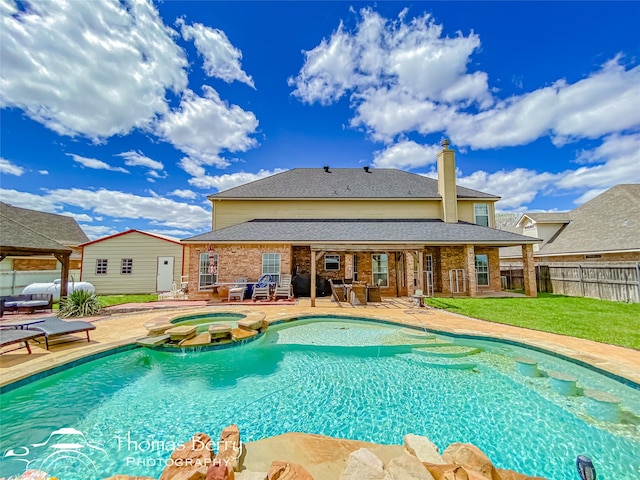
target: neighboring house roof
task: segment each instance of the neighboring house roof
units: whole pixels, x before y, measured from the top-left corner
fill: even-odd
[[[387,199],[398,198],[402,199],[441,198],[438,192],[438,181],[428,177],[395,169],[369,169],[366,173],[363,169],[351,168],[339,168],[331,169],[327,172],[321,168],[296,168],[261,179],[221,192],[209,196],[210,199],[305,198],[326,199],[330,198],[351,199]],[[457,186],[457,198],[478,198],[497,201],[500,197],[459,186]]]
[[[0,247],[3,254],[14,255],[32,254],[71,253],[71,249],[46,236],[41,234],[30,227],[22,224],[12,219],[4,214],[4,205],[0,214],[0,226],[1,238]]]
[[[640,188],[640,184],[621,184],[615,186],[594,198],[567,214],[571,221],[558,236],[552,241],[547,242],[536,255],[564,254],[632,250],[640,250]]]
[[[94,244],[125,235],[133,233],[137,233],[158,239],[181,245],[180,240],[176,238],[171,237],[149,232],[133,229],[132,229],[114,234],[91,241],[84,243],[81,245],[83,248],[88,246]]]
[[[537,223],[569,223],[570,219],[567,212],[543,212],[539,213],[524,213],[519,223],[526,217],[527,217]]]
[[[537,243],[538,239],[464,222],[446,223],[439,220],[393,219],[366,219],[360,220],[326,219],[321,220],[309,219],[282,220],[277,219],[257,219],[185,239],[182,242],[280,242],[287,243],[336,242],[372,244],[394,244],[401,243],[424,244],[467,244],[514,245]]]
[[[0,202],[0,215],[8,218],[62,245],[74,247],[90,240],[85,233],[80,227],[74,218],[68,216],[21,208]],[[2,236],[2,243],[5,244],[5,236],[10,236],[11,232],[3,229]]]

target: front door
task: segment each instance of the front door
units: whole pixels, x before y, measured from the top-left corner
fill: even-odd
[[[161,292],[166,292],[172,290],[172,286],[174,279],[174,257],[166,256],[158,257],[157,270],[157,284],[156,291]]]

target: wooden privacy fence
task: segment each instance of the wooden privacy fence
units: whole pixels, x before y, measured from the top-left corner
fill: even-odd
[[[589,264],[585,265],[577,264],[549,264],[536,264],[537,291],[542,292],[554,293],[570,296],[579,296],[626,302],[640,303],[640,263],[616,264]],[[521,266],[501,265],[502,288],[507,289],[524,289],[524,274]]]

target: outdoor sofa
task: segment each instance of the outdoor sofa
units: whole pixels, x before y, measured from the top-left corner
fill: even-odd
[[[9,295],[0,297],[0,317],[3,317],[5,311],[13,312],[22,311],[33,313],[37,310],[52,310],[53,304],[53,295],[48,293],[33,293],[27,294]]]

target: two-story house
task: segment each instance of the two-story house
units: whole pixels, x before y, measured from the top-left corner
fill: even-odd
[[[528,269],[526,294],[536,296],[532,247],[539,239],[495,229],[495,204],[499,197],[456,185],[455,153],[445,139],[437,160],[438,180],[396,169],[350,168],[297,168],[211,195],[212,209],[212,231],[182,240],[188,246],[189,264],[189,298],[209,297],[212,284],[232,282],[240,277],[256,280],[263,274],[278,276],[283,273],[310,276],[311,305],[315,305],[317,279],[348,278],[381,286],[382,296],[406,296],[421,288],[425,293],[454,294],[476,296],[479,291],[500,291],[499,247],[520,245],[524,264]]]

